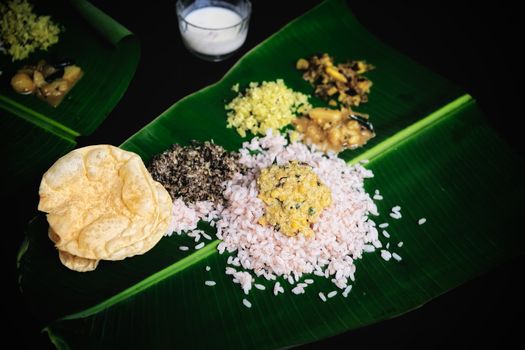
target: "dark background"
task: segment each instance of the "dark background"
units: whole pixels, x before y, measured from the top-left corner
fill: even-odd
[[[476,98],[492,124],[509,143],[523,155],[523,136],[518,123],[522,123],[523,47],[523,26],[520,10],[501,1],[462,7],[460,2],[437,2],[406,4],[396,1],[387,5],[368,1],[350,1],[350,7],[362,24],[378,37],[400,51],[459,85]],[[142,46],[141,59],[136,73],[125,95],[106,120],[94,134],[79,139],[79,146],[100,143],[119,144],[181,98],[219,80],[244,53],[292,20],[317,4],[316,0],[288,1],[274,1],[252,0],[253,12],[247,41],[240,51],[230,59],[219,63],[209,63],[194,57],[184,48],[177,30],[174,1],[156,1],[142,2],[93,0],[95,4],[138,36]],[[379,346],[405,347],[410,345],[435,348],[478,345],[505,347],[516,341],[520,342],[524,327],[525,291],[522,281],[525,269],[525,257],[521,256],[403,316],[302,347],[306,349],[321,349],[334,347]],[[8,203],[16,213],[13,217],[14,227],[10,229],[9,252],[10,276],[8,288],[16,293],[14,301],[6,303],[6,310],[10,310],[8,334],[22,348],[34,347],[44,349],[51,347],[46,336],[40,334],[35,315],[26,309],[20,295],[16,292],[15,253],[22,239],[23,228],[34,213],[27,203],[37,203],[38,183],[26,189]]]

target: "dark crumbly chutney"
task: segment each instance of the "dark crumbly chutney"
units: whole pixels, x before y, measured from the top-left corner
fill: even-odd
[[[175,144],[168,150],[155,156],[148,168],[154,180],[160,182],[168,191],[173,199],[181,197],[186,204],[194,203],[200,201],[211,201],[215,203],[224,205],[225,199],[223,195],[223,182],[232,178],[234,174],[244,169],[238,162],[239,158],[239,153],[228,152],[222,147],[211,142],[202,142],[192,141],[189,146],[182,146]]]

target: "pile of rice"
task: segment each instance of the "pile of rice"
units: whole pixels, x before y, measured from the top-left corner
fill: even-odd
[[[364,180],[373,176],[372,172],[359,165],[348,165],[334,154],[325,154],[298,142],[288,143],[285,137],[268,131],[267,136],[253,139],[242,146],[240,162],[248,170],[243,174],[236,174],[232,180],[226,182],[224,195],[228,206],[222,208],[213,207],[212,203],[199,203],[188,207],[181,201],[176,201],[174,212],[177,217],[175,232],[180,234],[181,230],[194,230],[199,220],[209,221],[217,229],[217,236],[221,241],[217,247],[220,253],[234,253],[228,259],[228,264],[234,266],[226,268],[226,274],[231,275],[235,283],[239,283],[247,295],[255,281],[254,275],[271,280],[281,277],[296,285],[291,292],[301,295],[312,280],[308,279],[299,283],[304,274],[313,274],[330,279],[337,287],[345,290],[346,294],[350,291],[349,280],[353,281],[356,269],[354,261],[361,258],[364,252],[371,252],[382,247],[375,224],[368,216],[378,216],[377,207],[364,188]],[[295,160],[309,164],[322,182],[332,190],[332,205],[325,209],[313,227],[314,237],[306,238],[302,235],[288,237],[269,226],[262,226],[256,222],[264,214],[264,204],[258,197],[256,180],[261,170],[275,163],[280,165]],[[285,291],[277,281],[274,287],[274,294]],[[198,239],[193,231],[189,235]]]
[[[238,174],[226,184],[225,197],[229,205],[222,210],[220,217],[216,224],[218,238],[222,240],[218,247],[219,252],[237,252],[237,258],[244,269],[253,271],[256,276],[263,276],[267,279],[275,279],[278,275],[297,283],[304,274],[314,274],[330,278],[338,288],[345,289],[348,285],[348,279],[354,280],[355,267],[354,260],[361,258],[366,245],[381,247],[375,223],[369,219],[369,214],[378,215],[376,206],[364,189],[363,185],[366,178],[373,177],[373,173],[359,165],[349,166],[334,154],[326,155],[298,142],[288,144],[284,136],[270,133],[266,137],[253,139],[242,146],[240,162],[249,170],[244,175]],[[313,229],[315,236],[307,239],[302,235],[288,237],[269,226],[262,226],[257,223],[258,218],[264,214],[264,204],[258,197],[256,180],[261,170],[275,162],[280,165],[288,163],[291,159],[309,164],[325,185],[332,190],[332,205],[323,211]]]

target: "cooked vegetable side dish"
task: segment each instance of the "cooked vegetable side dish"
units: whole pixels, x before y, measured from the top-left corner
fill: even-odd
[[[18,70],[11,80],[11,86],[17,93],[24,94],[34,94],[55,108],[61,103],[68,93],[82,77],[84,73],[81,68],[77,66],[70,60],[65,60],[55,63],[48,63],[44,60],[40,60],[36,65],[27,65]]]
[[[33,5],[25,0],[12,0],[5,2],[0,2],[0,41],[2,41],[5,47],[5,52],[11,56],[13,61],[21,60],[26,58],[32,53],[37,50],[46,50],[59,41],[60,27],[51,20],[50,16],[39,16],[33,13]]]
[[[246,137],[246,132],[250,132],[254,135],[260,134],[264,135],[270,129],[276,131],[291,123],[297,114],[306,113],[311,107],[308,101],[308,96],[299,92],[296,92],[286,86],[282,79],[268,82],[264,81],[260,84],[256,82],[250,83],[248,88],[242,93],[240,93],[229,103],[225,107],[227,111],[227,128],[235,128],[242,137]],[[238,91],[239,87],[236,84],[232,90]]]
[[[326,53],[319,55],[314,55],[308,59],[300,58],[295,65],[297,69],[303,71],[303,78],[311,84],[315,90],[315,94],[327,102],[331,106],[354,107],[367,102],[372,84],[363,74],[375,68],[364,61],[357,60],[344,63],[335,64],[332,57]]]
[[[336,110],[325,108],[314,108],[309,111],[308,115],[294,120],[293,123],[298,131],[303,134],[305,143],[314,144],[324,151],[330,151],[339,152],[345,149],[354,149],[363,145],[375,135],[373,127],[368,121],[368,116],[354,112],[349,109]]]

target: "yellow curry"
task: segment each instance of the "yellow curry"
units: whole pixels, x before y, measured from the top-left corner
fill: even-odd
[[[262,170],[257,180],[259,191],[258,197],[265,203],[265,214],[258,220],[261,225],[272,225],[275,229],[288,236],[294,236],[300,233],[307,237],[313,236],[311,225],[316,222],[321,212],[330,205],[332,201],[330,189],[323,184],[310,166],[293,161],[285,165],[273,165]]]

